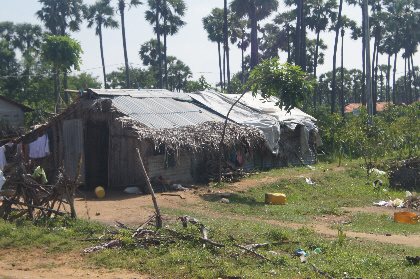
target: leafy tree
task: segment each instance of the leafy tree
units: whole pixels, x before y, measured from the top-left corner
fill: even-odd
[[[152,68],[146,69],[130,67],[129,69],[130,73],[129,73],[131,78],[130,80],[131,84],[130,84],[129,88],[133,89],[144,88],[154,88],[156,85],[156,74]],[[126,88],[125,79],[125,68],[123,67],[117,70],[107,74],[108,87],[113,89],[118,88]]]
[[[260,48],[261,52],[261,58],[264,59],[279,58],[279,50],[287,50],[287,41],[286,37],[287,35],[285,31],[280,29],[280,27],[274,24],[268,23],[262,28],[262,33],[263,35],[261,39]]]
[[[124,56],[125,66],[126,83],[126,87],[128,88],[130,84],[129,65],[127,51],[126,37],[125,26],[125,13],[127,6],[127,4],[129,8],[134,7],[136,7],[142,4],[141,1],[137,0],[129,0],[128,3],[124,0],[118,0],[118,9],[120,14],[121,22],[121,27],[123,43]]]
[[[42,46],[42,55],[44,60],[48,63],[52,65],[54,69],[54,90],[56,98],[56,102],[55,111],[57,112],[61,109],[60,80],[60,73],[69,71],[72,68],[79,69],[79,65],[81,60],[80,58],[82,51],[80,44],[76,41],[66,36],[47,36]]]
[[[231,3],[231,10],[236,13],[240,17],[247,17],[250,23],[251,29],[251,61],[250,65],[252,70],[258,63],[259,59],[258,54],[259,45],[258,38],[258,22],[266,18],[273,12],[277,10],[278,6],[278,0],[233,0]]]
[[[204,76],[200,76],[200,77],[197,81],[193,80],[188,80],[185,87],[184,91],[188,93],[190,92],[194,92],[203,91],[211,88],[211,86],[206,80]]]
[[[95,27],[95,32],[99,37],[100,49],[102,66],[103,74],[103,84],[106,89],[106,74],[104,54],[103,47],[103,35],[102,28],[118,28],[118,22],[114,20],[113,15],[114,17],[114,9],[110,5],[110,0],[99,0],[94,4],[89,7],[85,16],[88,22],[88,28]]]
[[[213,42],[216,42],[218,47],[219,63],[219,68],[220,84],[223,89],[223,80],[221,50],[221,45],[223,41],[223,10],[218,8],[214,8],[211,13],[211,14],[203,18],[203,26],[206,31],[208,35],[208,39]]]
[[[179,61],[176,57],[170,56],[168,58],[168,86],[169,90],[173,91],[177,91],[180,92],[186,87],[188,79],[192,77],[192,73],[189,67],[184,63],[180,60]]]
[[[101,84],[98,80],[98,77],[92,76],[94,75],[87,73],[83,72],[77,75],[70,75],[68,81],[69,85],[69,89],[77,90],[91,88],[100,88]]]

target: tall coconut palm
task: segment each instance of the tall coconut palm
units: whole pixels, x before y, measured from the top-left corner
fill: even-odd
[[[228,89],[230,86],[230,63],[229,44],[229,39],[228,24],[229,26],[228,19],[228,14],[229,12],[228,7],[227,0],[224,0],[224,22],[223,26],[224,42],[224,51],[226,58],[226,63],[227,79],[227,83]]]
[[[250,65],[251,69],[255,67],[259,63],[258,52],[258,22],[266,18],[273,12],[277,10],[278,6],[278,0],[233,0],[231,3],[231,10],[241,17],[247,17],[250,23],[251,29],[251,60]]]
[[[76,32],[80,30],[80,25],[83,19],[83,13],[86,8],[82,0],[38,0],[42,5],[41,9],[36,12],[37,17],[42,21],[47,29],[54,35],[59,35],[63,36],[67,34],[68,31]]]
[[[244,85],[245,81],[245,56],[244,54],[249,45],[249,41],[248,37],[249,37],[246,31],[247,27],[247,21],[243,19],[239,18],[234,14],[232,13],[230,19],[231,17],[231,31],[230,42],[233,44],[237,44],[237,46],[241,51],[241,81]]]
[[[137,0],[131,0],[127,2],[124,0],[118,0],[118,10],[120,15],[121,21],[121,26],[123,45],[124,57],[125,65],[126,85],[127,88],[129,88],[130,84],[129,68],[129,64],[127,52],[126,34],[125,29],[125,12],[128,5],[129,8],[134,7],[136,7],[142,4],[141,1]]]
[[[214,8],[211,12],[211,14],[203,18],[203,26],[206,31],[208,35],[208,39],[213,42],[217,43],[218,47],[219,68],[220,80],[220,86],[223,87],[222,61],[221,52],[221,45],[223,41],[223,10],[219,8]]]
[[[340,2],[338,12],[338,16],[335,28],[335,41],[334,45],[333,62],[332,81],[331,100],[331,113],[335,113],[336,101],[336,70],[337,50],[339,33],[342,25],[342,14],[343,0],[340,0]]]
[[[100,49],[103,75],[104,88],[107,88],[106,75],[105,63],[103,47],[103,35],[102,28],[118,28],[118,22],[113,18],[114,14],[114,10],[110,4],[110,0],[99,0],[94,4],[88,7],[87,12],[85,16],[88,22],[88,28],[94,27],[96,35],[99,36]]]
[[[184,0],[163,0],[161,11],[163,19],[162,27],[163,39],[163,54],[164,74],[164,78],[163,82],[165,88],[168,88],[168,70],[167,47],[167,35],[171,36],[177,33],[181,27],[185,25],[185,22],[181,19],[185,14],[187,8]]]
[[[156,34],[157,43],[158,61],[158,87],[161,88],[163,87],[163,75],[162,62],[161,39],[162,31],[161,22],[162,4],[162,0],[148,0],[148,2],[149,10],[146,11],[145,16],[146,20],[149,21],[150,24],[156,26],[154,27],[154,31]]]

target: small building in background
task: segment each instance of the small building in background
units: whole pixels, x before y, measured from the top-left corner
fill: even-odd
[[[362,104],[360,103],[349,103],[345,108],[345,113],[351,113],[354,115],[358,115],[360,114],[360,110],[362,106]],[[377,102],[376,105],[376,112],[381,112],[383,111],[393,103],[387,102]]]
[[[26,112],[32,111],[32,109],[26,106],[6,97],[0,95],[0,120],[3,124],[11,127],[12,128],[24,128],[24,117]]]

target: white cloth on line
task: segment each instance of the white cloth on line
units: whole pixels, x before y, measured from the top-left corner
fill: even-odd
[[[4,167],[7,163],[5,155],[5,148],[6,147],[2,146],[0,148],[0,170],[1,172],[4,168]]]
[[[33,159],[43,158],[49,155],[50,153],[48,136],[45,134],[33,142],[29,144],[29,157]]]

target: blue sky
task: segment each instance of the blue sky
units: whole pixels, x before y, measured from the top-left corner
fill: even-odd
[[[217,45],[208,41],[207,35],[202,26],[202,18],[210,13],[212,8],[223,6],[223,0],[185,0],[188,8],[185,19],[187,25],[181,29],[178,34],[168,39],[168,55],[175,56],[190,66],[196,80],[203,74],[212,85],[218,81],[218,66]],[[152,32],[152,28],[144,19],[144,13],[146,9],[146,5],[128,10],[126,18],[126,28],[129,62],[136,66],[140,66],[141,62],[138,53],[141,44],[155,37]],[[101,65],[99,47],[99,40],[92,29],[88,29],[84,23],[79,33],[71,33],[73,37],[81,43],[84,53],[82,58],[83,62],[80,70],[92,73],[101,79]],[[0,11],[0,21],[12,21],[18,23],[26,22],[41,24],[34,14],[41,8],[37,0],[0,0],[2,7]],[[104,41],[105,61],[108,73],[123,65],[124,61],[121,33],[120,29],[104,30]],[[348,68],[361,68],[361,40],[353,41],[346,34],[345,45],[344,65]],[[334,35],[332,32],[320,35],[328,47],[325,63],[319,67],[319,73],[330,71],[332,67],[332,58]],[[235,46],[231,46],[231,64],[232,72],[240,71],[240,52]],[[360,22],[360,16],[361,12],[359,8],[345,6],[343,12],[350,18]],[[402,74],[404,65],[400,58],[397,67],[397,73]],[[420,65],[420,55],[416,54],[414,61],[415,65]],[[284,6],[280,5],[278,12],[288,10]],[[85,0],[85,4],[92,4],[96,0]],[[386,63],[386,57],[380,57],[380,63]],[[308,33],[309,37],[315,38],[314,34]],[[286,56],[284,53],[281,59],[285,60]],[[111,0],[115,4],[117,0]],[[341,59],[338,57],[338,64]]]

